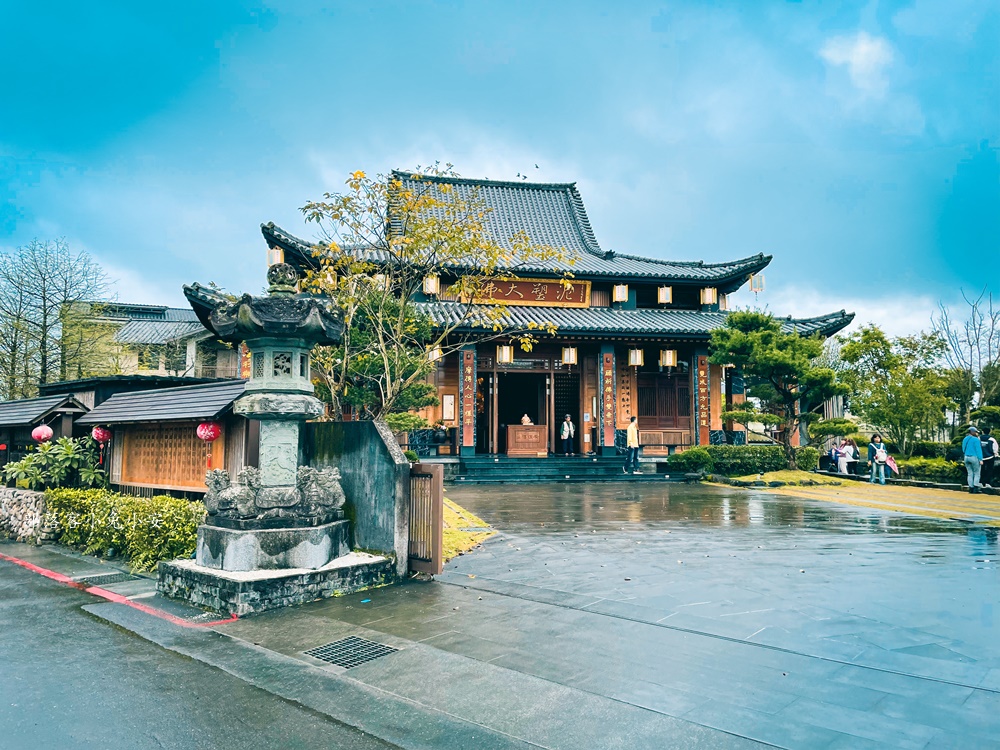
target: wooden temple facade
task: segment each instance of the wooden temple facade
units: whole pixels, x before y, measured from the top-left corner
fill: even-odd
[[[454,438],[449,442],[459,454],[547,455],[561,451],[559,425],[568,413],[576,427],[574,454],[613,454],[623,449],[630,416],[636,415],[645,454],[664,454],[696,445],[746,442],[746,432],[738,425],[724,423],[720,416],[727,406],[744,401],[743,381],[737,371],[708,364],[709,331],[724,325],[730,295],[763,271],[772,258],[762,254],[722,263],[682,262],[605,251],[598,244],[575,184],[544,184],[424,177],[420,180],[444,183],[460,195],[475,195],[489,206],[488,229],[501,244],[522,229],[535,243],[562,248],[575,258],[571,286],[560,284],[561,269],[544,265],[520,271],[516,282],[497,282],[490,303],[506,305],[510,327],[523,330],[531,323],[555,325],[555,335],[542,334],[530,353],[482,328],[458,329],[464,347],[439,359],[433,377],[441,402],[421,412],[431,423],[442,422]],[[311,245],[268,223],[261,228],[269,247],[282,248],[289,263],[313,264]],[[854,315],[842,311],[815,318],[782,320],[786,328],[829,337],[849,324]],[[437,321],[458,315],[462,305],[446,296],[447,280],[442,280],[442,294],[424,296],[418,301]]]

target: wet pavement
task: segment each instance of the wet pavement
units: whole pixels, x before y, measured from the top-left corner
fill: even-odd
[[[0,747],[10,750],[35,750],[39,748],[208,748],[334,747],[355,750],[389,750],[390,745],[249,685],[244,681],[157,646],[91,617],[80,607],[94,603],[93,597],[6,562],[0,562]]]
[[[740,747],[746,739],[786,748],[948,747],[987,748],[1000,746],[1000,615],[997,530],[972,524],[902,515],[729,488],[679,485],[614,486],[543,485],[495,488],[449,487],[448,496],[501,531],[483,547],[450,563],[437,582],[398,587],[301,607],[299,628],[291,628],[287,615],[264,616],[219,629],[293,655],[349,629],[421,654],[442,651],[480,665],[455,672],[452,688],[433,685],[420,659],[406,666],[397,653],[350,671],[351,678],[425,702],[459,706],[470,693],[490,705],[490,692],[469,676],[526,675],[624,708],[635,708],[680,720],[669,737],[632,736],[626,744],[614,730],[591,736],[592,747],[670,747],[685,725],[716,730],[709,747]],[[575,747],[552,733],[526,738],[543,746]]]

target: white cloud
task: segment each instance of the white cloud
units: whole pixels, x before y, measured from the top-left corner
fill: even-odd
[[[893,60],[893,50],[885,38],[873,36],[863,31],[851,36],[837,36],[827,40],[820,51],[820,56],[830,64],[839,67],[846,67],[852,84],[864,95],[880,98],[884,95],[888,87],[887,69]]]
[[[801,318],[821,316],[842,310],[855,313],[854,321],[846,330],[850,332],[870,323],[876,324],[889,335],[896,336],[913,334],[931,328],[931,318],[938,308],[938,299],[929,295],[898,294],[879,297],[873,296],[858,297],[838,295],[812,288],[797,285],[768,288],[756,301],[749,292],[742,290],[731,298],[734,307],[765,307],[777,316],[791,316]]]

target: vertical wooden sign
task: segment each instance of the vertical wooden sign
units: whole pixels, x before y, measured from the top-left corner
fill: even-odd
[[[476,354],[474,350],[463,350],[461,362],[460,403],[461,447],[475,447],[476,374]]]
[[[602,446],[614,446],[615,437],[616,415],[614,354],[610,352],[605,352],[602,357],[601,380],[601,403],[603,427]]]
[[[707,356],[697,356],[697,404],[698,426],[698,445],[708,445],[710,440],[710,393],[709,368]]]

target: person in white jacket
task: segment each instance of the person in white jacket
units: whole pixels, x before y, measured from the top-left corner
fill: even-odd
[[[572,421],[570,414],[566,414],[560,430],[560,436],[562,441],[563,453],[568,456],[574,455],[573,450],[573,440],[575,437],[575,426]]]

